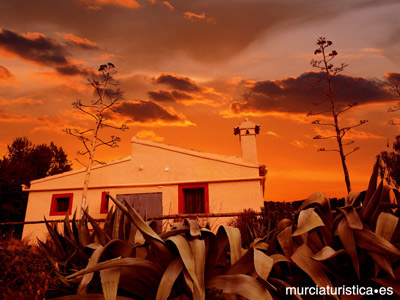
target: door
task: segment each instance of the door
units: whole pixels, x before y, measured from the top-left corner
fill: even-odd
[[[156,193],[146,193],[124,194],[118,194],[116,199],[124,203],[128,203],[144,218],[146,214],[149,217],[154,216],[158,216],[162,215],[162,192]]]

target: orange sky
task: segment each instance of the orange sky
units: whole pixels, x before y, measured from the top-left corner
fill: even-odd
[[[311,66],[317,37],[324,36],[333,41],[333,47],[339,54],[334,61],[338,65],[343,62],[349,65],[338,79],[343,84],[352,86],[337,92],[337,103],[342,104],[356,101],[360,104],[341,117],[344,127],[368,118],[368,123],[349,134],[361,149],[347,158],[353,190],[362,190],[366,188],[375,157],[398,132],[398,127],[388,125],[388,119],[400,118],[400,113],[387,113],[388,108],[395,103],[384,88],[385,74],[398,77],[400,56],[400,3],[396,1],[290,1],[246,0],[224,1],[204,0],[200,1],[114,0],[34,1],[22,0],[3,3],[0,37],[0,155],[6,154],[6,146],[19,136],[26,136],[35,143],[47,143],[53,141],[64,149],[72,160],[82,145],[61,131],[68,127],[86,127],[86,121],[72,110],[71,103],[77,99],[85,101],[94,99],[85,79],[102,64],[112,62],[117,68],[120,87],[125,93],[115,120],[126,122],[130,130],[118,134],[122,140],[118,149],[105,149],[97,153],[97,159],[108,161],[130,155],[130,137],[135,136],[202,151],[231,155],[241,155],[238,137],[233,135],[233,128],[247,117],[261,126],[261,134],[257,137],[259,160],[268,167],[266,200],[290,201],[302,199],[317,191],[324,191],[331,197],[342,197],[346,192],[339,157],[335,152],[323,153],[317,151],[318,147],[335,148],[334,140],[313,140],[314,135],[327,133],[325,128],[309,124],[316,118],[305,116],[311,110],[321,110],[313,104],[327,98],[320,93],[325,90],[315,82],[321,78]]]

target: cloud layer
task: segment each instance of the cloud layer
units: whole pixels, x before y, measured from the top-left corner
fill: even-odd
[[[249,113],[253,112],[258,113],[281,112],[294,113],[307,113],[311,111],[322,111],[329,110],[330,101],[327,95],[328,87],[326,81],[325,74],[321,72],[306,72],[297,77],[292,77],[279,80],[256,81],[243,96],[243,101],[235,101],[231,103],[230,109],[234,114]],[[360,105],[388,101],[389,97],[389,93],[385,87],[381,82],[360,77],[356,77],[338,74],[333,80],[335,88],[334,94],[336,106],[339,107],[356,102]]]
[[[59,43],[55,40],[40,33],[34,33],[20,34],[14,31],[3,29],[0,30],[0,48],[13,55],[15,55],[25,60],[30,61],[45,66],[52,67],[61,74],[66,75],[87,75],[91,72],[74,63],[69,59],[69,54],[63,45]]]

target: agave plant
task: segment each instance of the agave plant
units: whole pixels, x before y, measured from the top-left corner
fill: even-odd
[[[286,219],[280,221],[275,232],[262,238],[255,239],[248,249],[242,249],[240,232],[237,228],[221,225],[215,235],[208,227],[199,226],[198,220],[187,220],[172,227],[170,231],[157,233],[150,222],[146,222],[130,205],[122,203],[110,196],[123,217],[118,218],[115,211],[110,213],[102,230],[87,213],[82,221],[73,220],[71,228],[66,226],[63,236],[49,226],[50,235],[57,247],[71,246],[71,250],[65,250],[57,261],[64,267],[63,279],[75,295],[58,298],[66,300],[85,299],[154,299],[158,300],[169,299],[288,299],[286,288],[306,286],[333,287],[357,285],[375,287],[389,287],[400,297],[400,237],[399,216],[400,192],[382,183],[377,184],[378,169],[376,164],[367,191],[348,195],[344,206],[332,211],[329,200],[324,193],[316,193],[303,202],[297,213],[295,221]],[[93,233],[89,234],[87,224],[92,224]],[[338,299],[338,295],[331,295],[330,298]]]

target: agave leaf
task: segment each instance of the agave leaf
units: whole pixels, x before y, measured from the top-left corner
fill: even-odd
[[[275,265],[276,263],[283,262],[292,263],[292,262],[289,258],[284,255],[277,253],[279,254],[273,254],[270,256],[273,260],[273,264]]]
[[[297,227],[296,231],[292,234],[292,236],[296,236],[301,235],[312,230],[313,229],[321,226],[325,226],[324,222],[322,220],[318,214],[314,211],[314,208],[308,208],[310,209],[305,209],[301,210],[299,214]]]
[[[390,279],[376,278],[371,279],[376,282],[382,286],[392,289],[393,293],[394,291],[393,297],[392,299],[398,298],[400,295],[400,283],[398,279]]]
[[[194,262],[194,266],[195,274],[201,290],[205,292],[205,285],[204,280],[206,257],[206,251],[205,240],[195,239],[189,242],[193,256]]]
[[[355,230],[360,230],[364,227],[363,226],[362,222],[357,212],[353,206],[348,206],[350,207],[338,208],[338,210],[339,210],[343,213],[346,218],[347,222],[347,225],[351,228]]]
[[[367,250],[383,254],[396,256],[399,257],[400,255],[400,250],[383,237],[379,235],[364,227],[362,231],[354,231],[357,245],[362,248]]]
[[[92,243],[89,230],[87,226],[87,223],[85,215],[83,215],[83,217],[78,222],[78,233],[80,245],[85,248],[88,244]]]
[[[341,249],[337,251],[330,247],[330,246],[326,246],[317,253],[312,256],[313,259],[317,261],[324,261],[334,257],[339,254],[345,253],[345,249]]]
[[[224,226],[220,226],[217,233],[217,237],[219,238],[224,235],[226,235],[228,239],[229,246],[230,252],[230,261],[232,266],[241,256],[241,237],[240,230],[237,228],[232,227],[223,225]]]
[[[92,279],[94,274],[92,273],[88,273],[84,275],[78,287],[77,294],[86,294],[87,287],[90,282]],[[89,260],[87,267],[89,267],[93,266],[97,264],[103,252],[103,248],[102,246],[98,248],[92,253],[92,254]]]
[[[173,257],[170,251],[165,245],[164,241],[154,231],[141,217],[134,208],[132,208],[128,203],[127,207],[119,201],[110,195],[109,197],[123,213],[127,215],[135,225],[140,232],[141,232],[148,243],[155,249],[157,253],[160,257],[160,262],[165,268],[172,261]]]
[[[71,241],[75,242],[75,238],[71,228],[69,218],[68,211],[64,219],[64,235],[70,239]]]
[[[139,258],[119,258],[112,259],[107,261],[101,262],[95,265],[81,270],[65,278],[69,279],[89,273],[98,271],[110,268],[119,267],[128,267],[135,268],[139,271],[147,270],[156,276],[161,277],[163,273],[163,269],[159,265],[145,259]]]
[[[190,234],[191,236],[195,237],[199,237],[201,234],[200,228],[197,220],[189,220]]]
[[[76,218],[76,212],[77,212],[75,209],[73,216],[71,224],[72,229],[75,239],[76,242],[79,243],[80,246],[82,246],[80,241],[79,240],[78,226]]]
[[[380,201],[382,195],[383,185],[383,180],[382,180],[379,185],[378,187],[373,194],[371,198],[367,199],[368,194],[369,195],[370,191],[368,189],[366,198],[361,209],[360,214],[361,219],[367,223],[369,223],[374,212],[378,209]]]
[[[52,239],[55,244],[57,251],[58,254],[63,257],[66,257],[67,255],[61,242],[58,235],[56,233],[52,226],[50,225],[46,219],[45,217],[44,220],[44,221],[48,231]]]
[[[106,217],[103,228],[104,228],[104,231],[111,240],[113,230],[113,226],[115,214],[114,212],[113,205],[109,210]]]
[[[215,234],[209,230],[205,228],[202,228],[201,231],[202,236],[205,240],[206,252],[205,276],[206,279],[211,278],[213,275],[215,271],[215,267],[219,257],[218,256],[219,251],[217,238]]]
[[[295,246],[293,242],[292,235],[292,227],[291,225],[284,228],[284,229],[277,234],[277,238],[280,245],[282,249],[284,254],[286,257],[290,257],[293,254]]]
[[[353,204],[360,194],[360,192],[356,192],[352,191],[345,197],[345,206],[353,206]]]
[[[374,165],[372,175],[371,175],[368,187],[363,205],[363,208],[368,204],[376,191],[377,187],[378,174],[379,174],[380,159],[378,156],[377,159]]]
[[[293,224],[293,221],[289,219],[284,219],[280,220],[278,224],[277,229],[279,231],[283,230],[284,228]]]
[[[189,244],[187,240],[181,235],[172,236],[167,239],[176,245],[178,250],[184,266],[193,282],[194,288],[193,286],[194,293],[193,291],[194,300],[201,299],[205,299],[204,289],[202,290],[197,279],[195,268],[195,263],[193,254]]]
[[[232,265],[227,268],[223,273],[225,275],[246,274],[250,273],[250,272],[254,271],[254,248],[250,248],[241,256],[239,260],[235,262],[236,263]]]
[[[260,282],[257,279],[247,275],[240,274],[236,275],[222,275],[216,276],[209,281],[206,288],[215,288],[223,291],[223,293],[239,295],[248,299],[255,300],[271,300],[273,299],[268,290],[264,289]]]
[[[55,298],[52,299],[56,300],[105,300],[104,296],[101,294],[88,294],[84,295],[72,295]],[[132,298],[125,297],[121,296],[117,296],[116,299],[117,300],[132,300]]]
[[[380,267],[382,269],[394,278],[395,278],[391,264],[388,260],[384,255],[369,251],[368,252],[368,253],[372,258],[374,260],[375,266],[375,277],[377,277]]]
[[[385,238],[386,240],[391,241],[394,232],[397,226],[399,218],[395,216],[392,214],[384,212],[381,212],[378,217],[377,222],[375,233]]]
[[[274,278],[270,277],[269,280],[271,282],[275,284],[275,285],[279,285],[283,287],[283,290],[286,290],[286,287],[290,288],[293,287],[293,286],[286,282],[280,279],[276,278]],[[297,299],[302,300],[302,297],[300,295],[296,294],[294,295]]]
[[[126,242],[125,242],[121,240],[111,240],[105,245],[103,249],[104,255],[108,258],[113,258],[121,256],[122,257],[133,257],[135,253],[135,248],[134,248]]]
[[[140,245],[144,245],[146,241],[143,235],[140,231],[141,230],[137,230],[135,234],[134,241],[134,243],[136,243]]]
[[[105,245],[108,240],[105,234],[96,221],[91,217],[87,211],[88,210],[83,210],[84,214],[91,224],[94,232],[98,239],[101,245]]]
[[[305,244],[303,244],[299,247],[298,247],[291,257],[292,261],[301,269],[310,276],[311,279],[320,287],[324,287],[328,286],[333,287],[329,279],[325,273],[323,269],[323,265],[319,262],[312,259],[313,254],[310,248]]]
[[[126,291],[136,296],[140,299],[155,299],[157,290],[156,289],[159,285],[161,278],[161,274],[155,274],[151,272],[145,272],[136,268],[128,267],[120,267],[119,289]]]
[[[338,226],[338,234],[341,241],[344,247],[352,262],[353,266],[358,278],[360,279],[359,266],[359,261],[354,237],[354,232],[358,232],[359,230],[354,231],[347,225],[347,221],[346,218],[342,218]]]
[[[182,272],[183,266],[182,261],[179,257],[171,262],[165,271],[158,287],[157,291],[156,300],[167,300],[171,292],[173,286],[180,273]]]
[[[120,276],[120,268],[116,267],[118,268],[112,268],[100,270],[100,275],[102,287],[103,292],[105,300],[116,300],[117,293],[119,280]]]
[[[256,249],[254,249],[254,264],[255,270],[257,273],[257,275],[265,281],[267,280],[274,263],[274,259],[268,256],[261,251]]]
[[[301,205],[298,210],[298,212],[302,211],[302,210],[310,205],[314,204],[318,204],[321,209],[322,214],[321,217],[322,218],[324,223],[329,229],[332,228],[333,222],[333,218],[331,213],[330,202],[328,198],[325,193],[317,192],[319,193],[315,193],[305,200]]]

